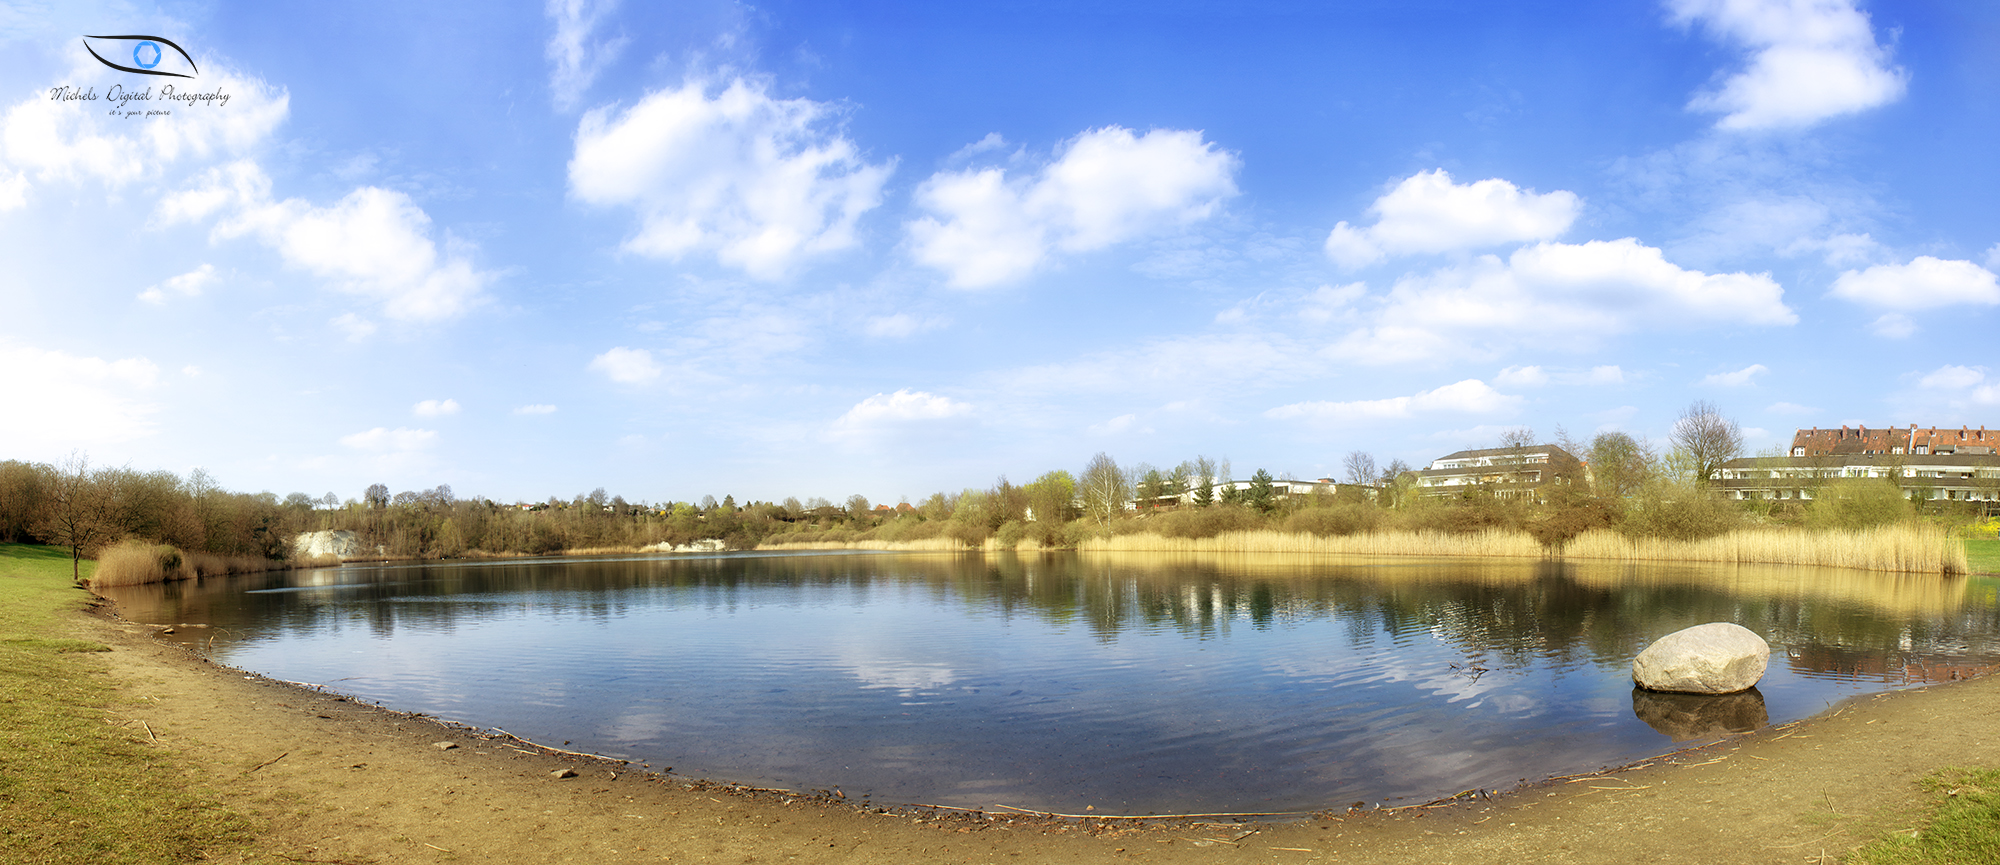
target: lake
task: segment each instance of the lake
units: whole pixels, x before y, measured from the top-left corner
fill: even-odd
[[[1951,679],[2000,662],[2000,582],[1803,568],[1404,559],[1364,560],[1272,555],[745,553],[352,566],[104,590],[129,620],[188,627],[173,635],[226,664],[548,744],[628,759],[686,776],[800,790],[830,789],[879,802],[1122,814],[1292,811],[1412,802],[1626,763],[1739,730],[1811,716],[1852,695]],[[1708,621],[1736,621],[1772,643],[1771,669],[1753,694],[1724,698],[1673,697],[1634,691],[1628,666],[1641,647],[1665,633]]]

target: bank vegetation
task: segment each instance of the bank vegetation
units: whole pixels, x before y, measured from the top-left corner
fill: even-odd
[[[1502,480],[1440,492],[1399,461],[1379,468],[1367,453],[1348,454],[1346,483],[1290,484],[1260,468],[1246,481],[1233,479],[1228,461],[1197,457],[1170,468],[1122,465],[1100,452],[1077,475],[1059,468],[1020,485],[1002,477],[988,488],[935,493],[919,502],[880,506],[857,494],[840,504],[817,498],[738,503],[733,496],[653,503],[629,501],[604,490],[530,503],[456,496],[448,485],[393,494],[377,483],[355,496],[227,492],[199,468],[188,476],[91,465],[80,453],[59,465],[0,461],[0,540],[65,546],[76,576],[83,558],[100,558],[98,584],[139,583],[360,559],[411,560],[674,550],[705,544],[733,549],[801,550],[1295,552],[1346,555],[1525,557],[1800,564],[1908,572],[1965,573],[1969,568],[1962,537],[1993,537],[1996,523],[1961,502],[1915,501],[1887,479],[1840,479],[1817,484],[1810,499],[1731,501],[1709,487],[1701,472],[1733,452],[1731,426],[1707,413],[1689,437],[1663,448],[1615,431],[1581,444],[1558,432],[1558,444],[1584,459],[1578,469],[1525,487]],[[303,559],[294,539],[312,532],[349,532],[360,547],[337,559]],[[1503,434],[1503,447],[1535,441],[1531,430]]]

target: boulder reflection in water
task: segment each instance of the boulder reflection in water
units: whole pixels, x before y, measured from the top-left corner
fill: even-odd
[[[1632,696],[1635,715],[1658,732],[1677,741],[1716,737],[1755,730],[1768,725],[1768,715],[1762,694],[1754,687],[1745,691],[1723,695],[1701,695],[1654,692],[1634,687]]]

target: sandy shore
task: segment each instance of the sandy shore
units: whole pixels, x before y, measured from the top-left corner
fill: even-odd
[[[184,754],[229,806],[264,821],[268,831],[256,852],[221,861],[584,863],[693,862],[1381,862],[1385,863],[1656,862],[1792,863],[1829,861],[1880,832],[1906,828],[1921,799],[1914,781],[1938,766],[2000,764],[2000,676],[1853,700],[1816,718],[1658,759],[1636,769],[1533,785],[1489,800],[1385,813],[1341,813],[1292,822],[1078,820],[871,808],[823,797],[733,789],[618,763],[556,753],[225,668],[153,639],[153,627],[79,613],[79,634],[115,647],[99,657],[127,699],[112,709],[112,722],[144,725],[160,746]]]

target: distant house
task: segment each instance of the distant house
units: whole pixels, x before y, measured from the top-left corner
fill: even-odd
[[[1727,498],[1739,500],[1809,501],[1828,483],[1841,480],[1877,478],[1894,483],[1907,496],[1918,501],[1967,502],[1988,514],[2000,514],[2000,430],[1923,428],[1913,425],[1907,428],[1798,429],[1789,456],[1740,458],[1723,463],[1711,480]]]
[[[1963,426],[1957,430],[1936,427],[1924,428],[1911,424],[1907,429],[1855,427],[1851,429],[1844,425],[1839,430],[1814,428],[1796,430],[1790,453],[1792,457],[1868,455],[1927,455],[1960,453],[1993,455],[2000,446],[2000,430],[1988,431],[1983,425],[1976,430]]]
[[[1530,446],[1464,450],[1435,459],[1428,467],[1415,472],[1419,494],[1429,497],[1447,497],[1483,491],[1504,498],[1530,497],[1540,501],[1547,486],[1582,478],[1584,471],[1581,461],[1560,447],[1550,444]]]

